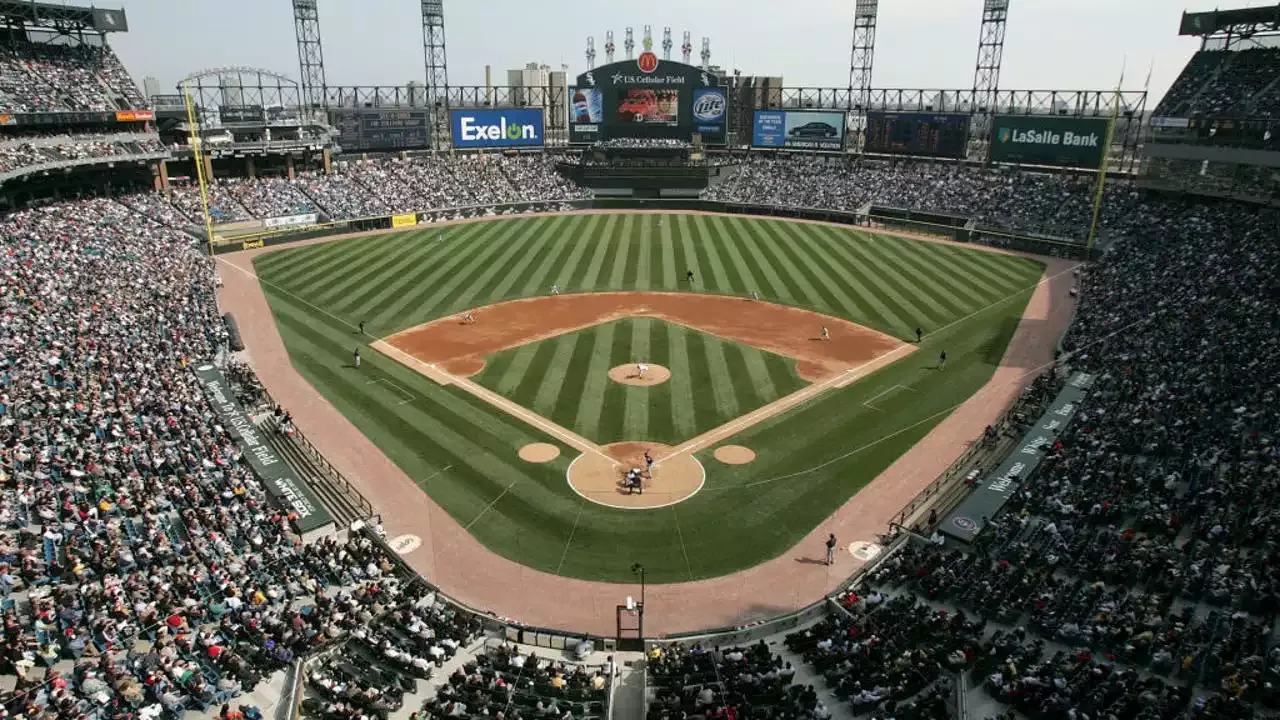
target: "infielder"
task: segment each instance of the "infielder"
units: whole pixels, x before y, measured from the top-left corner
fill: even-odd
[[[830,335],[829,330],[825,325],[821,329],[820,339],[824,341],[830,341]]]
[[[551,295],[560,295],[560,287],[558,283],[554,283],[551,287]]]
[[[476,322],[474,312],[466,312],[463,316],[462,320],[464,324],[473,324]]]
[[[759,301],[759,293],[755,290],[750,290],[750,299],[754,301]]]

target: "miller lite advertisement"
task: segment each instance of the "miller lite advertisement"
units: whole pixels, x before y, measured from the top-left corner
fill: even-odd
[[[707,145],[724,145],[727,135],[728,97],[719,76],[695,66],[661,59],[654,52],[646,51],[633,60],[626,60],[599,67],[579,75],[575,85],[569,89],[569,142],[588,144],[618,138],[657,138],[690,141],[695,133],[699,133]]]

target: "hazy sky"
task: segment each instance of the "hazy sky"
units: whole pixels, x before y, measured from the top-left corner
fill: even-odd
[[[782,75],[787,86],[847,87],[852,29],[852,0],[652,0],[631,3],[612,0],[445,0],[450,84],[483,84],[485,64],[493,65],[497,85],[505,83],[505,69],[532,61],[568,67],[571,75],[584,71],[586,37],[596,37],[597,64],[604,64],[604,31],[613,29],[620,59],[625,26],[635,26],[638,53],[643,24],[653,25],[657,52],[663,26],[672,27],[677,60],[683,30],[692,31],[695,64],[702,36],[710,37],[713,63],[748,74]],[[1151,109],[1198,46],[1195,39],[1176,36],[1181,10],[1213,10],[1217,0],[1037,0],[1011,0],[1000,87],[1012,89],[1110,89],[1125,65],[1125,89],[1140,89],[1151,67]],[[290,0],[114,0],[128,12],[130,32],[113,36],[112,42],[137,80],[153,74],[168,92],[184,75],[207,68],[236,65],[261,67],[297,78],[298,66]],[[873,81],[875,87],[971,88],[982,0],[885,0],[880,4]],[[424,77],[418,0],[319,0],[319,13],[328,85],[400,85]],[[1268,4],[1242,0],[1227,7]]]

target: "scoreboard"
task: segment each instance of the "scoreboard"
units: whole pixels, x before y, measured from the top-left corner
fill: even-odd
[[[431,132],[429,110],[422,108],[344,108],[330,110],[330,122],[338,131],[338,142],[344,150],[365,151],[414,149],[429,148],[431,144]]]
[[[955,158],[966,157],[970,125],[970,116],[965,114],[899,113],[879,112],[868,112],[867,119],[865,152],[918,155]]]

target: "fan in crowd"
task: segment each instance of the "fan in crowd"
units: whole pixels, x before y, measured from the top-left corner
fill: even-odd
[[[0,108],[9,112],[98,111],[147,108],[148,104],[115,54],[109,47],[101,46],[42,43],[18,43],[0,47]]]
[[[792,683],[796,670],[761,642],[749,647],[716,648],[708,649],[699,645],[687,647],[676,644],[650,651],[647,670],[654,695],[648,711],[649,720],[675,720],[679,718],[699,716],[729,720],[753,718],[799,718],[813,720],[826,720],[831,717],[830,710],[820,701],[814,688]]]

